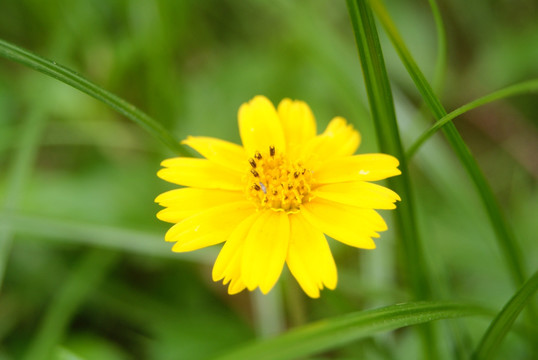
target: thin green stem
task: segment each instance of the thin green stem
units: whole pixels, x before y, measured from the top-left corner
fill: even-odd
[[[290,328],[292,328],[303,325],[308,322],[308,318],[307,309],[305,301],[306,299],[304,293],[295,280],[288,273],[283,282],[283,286],[286,311],[288,315],[288,323]],[[339,277],[341,280],[341,273],[339,273]]]
[[[282,282],[279,282],[268,294],[264,294],[257,290],[250,293],[256,330],[258,338],[266,338],[274,336],[284,332],[285,328],[285,319],[282,289],[281,288]]]
[[[448,122],[443,128],[446,137],[472,180],[481,199],[497,238],[498,244],[501,249],[515,284],[519,285],[525,280],[525,274],[523,256],[511,229],[508,225],[491,189],[484,175],[481,171],[476,161],[452,122]],[[402,39],[389,14],[380,0],[367,0],[370,4],[388,35],[400,58],[432,113],[437,120],[442,119],[447,113],[413,58]]]
[[[460,107],[444,116],[432,125],[429,129],[419,136],[417,140],[410,146],[406,154],[406,158],[410,159],[424,143],[427,140],[446,124],[461,115],[469,111],[497,100],[501,99],[526,93],[534,92],[538,91],[538,79],[532,80],[516,84],[505,88],[484,96]]]
[[[73,71],[52,61],[48,60],[10,43],[0,40],[0,56],[19,63],[52,77],[85,93],[106,104],[139,125],[145,129],[152,135],[173,151],[181,155],[190,156],[190,153],[159,123],[131,104],[91,82]]]

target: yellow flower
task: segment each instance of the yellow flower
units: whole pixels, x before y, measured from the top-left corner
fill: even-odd
[[[371,182],[400,174],[398,160],[392,156],[383,154],[353,155],[360,143],[360,135],[342,117],[334,117],[322,134],[316,136],[316,122],[308,105],[302,101],[282,100],[276,109],[266,97],[257,96],[240,107],[238,115],[240,134],[243,146],[210,137],[189,137],[182,142],[201,154],[206,159],[178,157],[163,161],[158,176],[167,181],[184,187],[166,192],[157,197],[156,201],[165,208],[157,214],[158,219],[176,224],[166,233],[165,241],[175,242],[172,250],[178,252],[190,251],[225,242],[214,265],[213,280],[229,284],[228,293],[235,294],[246,288],[251,291],[259,287],[263,293],[269,292],[279,278],[285,263],[302,288],[310,297],[317,298],[324,287],[335,289],[337,282],[337,271],[325,234],[347,245],[367,249],[376,248],[372,238],[387,229],[386,223],[374,209],[394,209],[399,196],[391,190]]]

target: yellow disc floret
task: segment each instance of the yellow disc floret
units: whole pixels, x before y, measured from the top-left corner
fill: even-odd
[[[312,177],[311,172],[299,163],[292,162],[282,153],[277,151],[274,146],[270,146],[267,152],[255,152],[254,157],[249,159],[250,171],[246,178],[246,192],[248,197],[254,201],[259,208],[271,209],[277,211],[283,211],[291,213],[299,211],[301,204],[305,203],[311,200],[311,181]]]

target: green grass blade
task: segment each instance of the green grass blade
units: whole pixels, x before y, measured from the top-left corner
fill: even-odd
[[[449,122],[442,128],[446,137],[471,178],[481,199],[496,235],[499,246],[507,264],[515,284],[519,285],[525,280],[525,273],[523,256],[514,236],[505,219],[490,187],[473,156],[458,132],[453,123]],[[390,16],[380,0],[369,0],[371,7],[382,24],[402,61],[420,93],[436,119],[440,120],[447,114],[439,99],[434,92],[408,50]]]
[[[461,115],[469,111],[497,100],[517,95],[538,91],[538,79],[532,80],[516,84],[497,91],[482,97],[460,107],[444,116],[439,120],[429,129],[419,136],[417,140],[410,146],[406,154],[407,158],[410,159],[423,144],[427,140],[446,124]]]
[[[52,77],[81,91],[108,105],[112,108],[147,130],[152,135],[173,151],[182,155],[190,155],[188,151],[159,123],[141,111],[131,104],[82,77],[75,72],[54,62],[43,58],[15,45],[9,43],[0,39],[0,56],[19,63]]]
[[[429,302],[394,305],[376,309],[347,314],[346,315],[323,320],[293,329],[284,334],[268,340],[256,342],[224,355],[218,360],[267,359],[275,360],[280,359],[296,359],[317,354],[324,351],[337,348],[353,341],[374,335],[380,332],[388,331],[408,326],[426,323],[436,320],[476,315],[483,313],[479,308],[473,306],[453,303]]]
[[[58,219],[49,217],[33,215],[24,215],[17,213],[0,213],[0,217],[9,223],[14,233],[40,237],[40,241],[60,242],[69,244],[90,246],[104,249],[108,249],[146,256],[153,256],[172,259],[178,259],[206,264],[213,264],[215,257],[210,249],[189,253],[175,253],[170,250],[170,245],[164,242],[161,234],[154,234],[107,226]]]
[[[47,311],[34,339],[30,344],[24,358],[28,360],[43,359],[50,359],[56,346],[58,345],[71,319],[82,302],[99,283],[104,276],[117,259],[117,253],[105,252],[101,250],[94,250],[83,257],[74,269],[64,285],[54,297],[54,299]]]
[[[447,51],[446,34],[441,14],[436,0],[428,0],[430,5],[431,10],[433,15],[436,27],[437,41],[437,53],[436,62],[433,81],[433,88],[440,92],[444,79],[446,69],[447,57]]]
[[[477,360],[488,359],[493,359],[496,350],[509,330],[519,314],[538,289],[538,270],[515,294],[497,315],[486,331],[473,355],[473,359]],[[533,323],[536,324],[536,318]]]
[[[394,179],[388,179],[389,186],[401,196],[402,200],[399,204],[395,216],[402,242],[404,267],[414,299],[432,299],[432,287],[419,236],[407,163],[401,142],[397,124],[392,94],[373,17],[371,12],[364,0],[348,0],[347,4],[354,32],[366,88],[379,145],[382,152],[394,155],[400,160],[400,167],[402,175]],[[420,328],[420,332],[426,358],[435,358],[437,353],[434,330],[429,324]]]
[[[400,167],[402,175],[394,179],[389,179],[390,187],[402,197],[402,201],[398,205],[396,214],[404,245],[406,267],[415,297],[419,299],[424,299],[430,297],[430,292],[425,261],[424,261],[417,231],[414,206],[406,160],[404,154],[397,125],[392,95],[374,23],[369,10],[362,1],[347,0],[347,3],[352,22],[363,71],[367,91],[378,140],[381,151],[396,156],[400,161]]]
[[[29,114],[23,125],[18,138],[18,146],[13,158],[12,166],[7,172],[6,196],[0,206],[0,212],[12,212],[18,205],[19,199],[27,180],[30,176],[31,172],[38,150],[42,132],[45,125],[46,120],[39,107],[35,107]],[[2,287],[4,275],[8,260],[11,250],[14,233],[10,222],[3,216],[0,219],[0,290]]]
[[[445,28],[439,8],[435,0],[428,0],[429,2],[436,28],[437,42],[437,49],[436,60],[432,84],[433,89],[437,92],[441,92],[445,80],[447,57],[447,49]],[[429,111],[428,107],[424,101],[423,101],[417,114],[422,117],[426,117]]]
[[[378,18],[381,24],[387,33],[397,52],[424,100],[435,116],[440,117],[444,116],[446,113],[442,105],[437,97],[434,93],[430,85],[411,55],[390,16],[384,6],[381,0],[368,0],[371,8]]]

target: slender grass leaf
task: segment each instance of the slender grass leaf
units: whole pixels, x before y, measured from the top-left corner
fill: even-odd
[[[170,246],[163,241],[162,235],[159,235],[114,227],[85,223],[42,216],[30,215],[24,215],[16,213],[0,213],[1,218],[10,224],[14,233],[37,236],[45,240],[90,246],[104,249],[108,249],[147,256],[152,256],[185,260],[207,264],[212,264],[215,258],[214,254],[208,249],[187,254],[170,252]]]
[[[409,148],[406,154],[406,158],[410,159],[422,145],[427,140],[447,123],[453,120],[457,117],[469,111],[497,100],[517,95],[538,91],[538,79],[532,80],[516,84],[497,91],[482,97],[460,107],[439,119],[434,125],[418,137],[418,138]]]
[[[495,198],[490,186],[476,161],[452,122],[448,122],[443,128],[446,137],[471,178],[481,199],[496,235],[499,244],[515,284],[520,284],[525,280],[524,259],[511,229],[508,225]],[[435,94],[407,48],[389,14],[380,0],[368,0],[372,9],[377,16],[388,35],[400,58],[414,82],[421,95],[437,120],[442,119],[447,114],[439,99]]]
[[[45,125],[45,118],[41,112],[40,108],[36,107],[28,115],[23,125],[17,140],[19,144],[13,158],[13,162],[11,167],[7,172],[7,178],[6,195],[0,209],[3,212],[10,212],[17,207],[21,193],[26,182],[30,175],[40,142],[42,131]],[[3,217],[0,220],[0,290],[2,286],[4,275],[12,245],[13,235],[13,230],[10,223]]]
[[[436,27],[437,43],[437,51],[436,62],[433,81],[433,87],[436,91],[440,91],[442,87],[444,80],[446,70],[447,56],[447,51],[446,34],[442,17],[436,0],[428,0],[430,5],[431,10],[433,15]]]
[[[380,147],[383,152],[394,155],[399,159],[402,175],[394,179],[389,179],[390,186],[402,197],[402,201],[398,204],[397,217],[405,252],[406,266],[415,297],[419,299],[424,299],[430,297],[430,292],[425,261],[424,261],[417,231],[415,212],[407,166],[398,130],[392,95],[373,19],[369,10],[365,5],[364,1],[347,0],[348,7],[351,18],[363,71],[369,101]]]
[[[353,313],[320,321],[293,329],[284,334],[271,339],[255,342],[217,358],[218,360],[267,359],[275,360],[282,359],[296,359],[317,354],[321,352],[340,347],[353,341],[374,335],[380,332],[388,331],[408,326],[430,322],[436,320],[461,317],[481,314],[482,310],[474,306],[454,303],[430,302],[419,302],[394,305],[376,309]]]
[[[190,152],[185,149],[162,125],[131,104],[91,82],[73,71],[52,61],[45,59],[22,48],[2,40],[0,40],[0,55],[52,77],[85,93],[106,104],[139,125],[145,129],[152,135],[173,151],[181,155],[191,156]]]
[[[432,13],[436,28],[437,42],[437,49],[436,60],[432,84],[433,89],[437,92],[441,92],[444,84],[445,78],[447,58],[447,52],[446,35],[443,20],[436,0],[428,0]],[[422,102],[418,113],[422,117],[426,117],[429,112],[428,105],[424,102]]]
[[[391,89],[375,24],[371,11],[364,0],[348,0],[347,4],[354,32],[368,97],[376,131],[378,141],[381,151],[396,156],[400,161],[400,167],[403,174],[397,178],[388,179],[389,186],[401,196],[402,200],[396,212],[396,221],[402,238],[404,268],[411,286],[413,296],[417,299],[428,299],[432,298],[430,275],[424,258],[417,225],[414,205],[407,163],[399,135]],[[433,328],[429,324],[419,328],[426,358],[435,358],[437,353],[436,337]]]
[[[473,355],[473,359],[477,360],[488,359],[493,359],[496,351],[505,336],[511,328],[514,322],[519,314],[532,297],[538,288],[538,270],[515,294],[502,309],[491,323],[479,344]],[[533,319],[535,324],[538,319]]]

